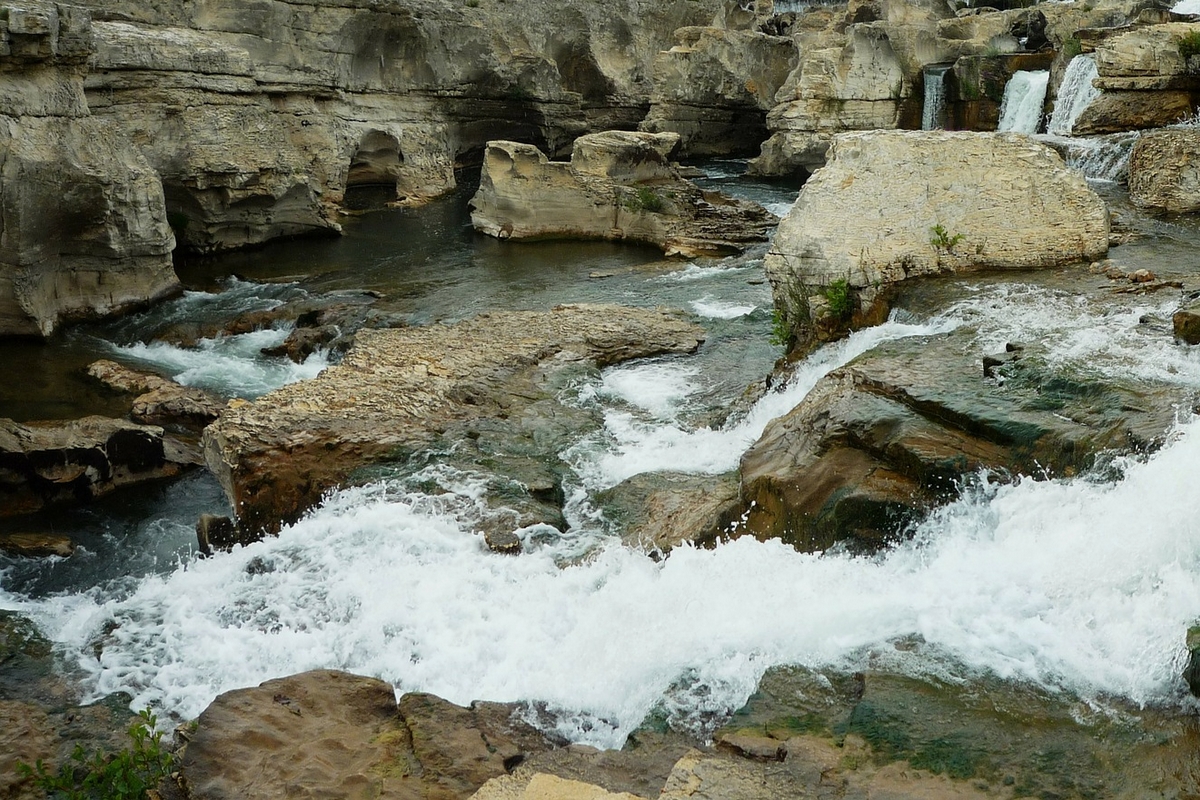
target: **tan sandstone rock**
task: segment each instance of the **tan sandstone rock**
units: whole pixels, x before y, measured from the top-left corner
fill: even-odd
[[[1095,85],[1102,90],[1142,90],[1192,89],[1200,87],[1200,78],[1191,73],[1188,62],[1180,52],[1179,42],[1182,37],[1200,32],[1200,24],[1176,22],[1139,28],[1124,34],[1106,39],[1096,47],[1095,54],[1099,76]]]
[[[450,424],[484,418],[519,418],[519,410],[547,396],[546,377],[556,369],[581,362],[607,365],[633,358],[694,351],[705,335],[699,328],[667,312],[598,305],[572,305],[545,312],[495,312],[448,326],[362,331],[341,364],[326,369],[316,379],[286,386],[254,401],[230,407],[204,433],[205,459],[230,497],[242,528],[251,536],[278,529],[281,523],[293,521],[327,490],[344,482],[354,469],[402,455],[406,449],[426,445]]]
[[[98,360],[86,368],[89,375],[115,391],[136,395],[132,405],[131,416],[134,421],[145,424],[174,425],[186,428],[202,428],[217,418],[224,404],[215,397],[200,389],[183,386],[173,381],[154,374],[133,370],[109,360]]]
[[[811,177],[779,229],[764,263],[779,307],[802,344],[817,339],[823,306],[834,283],[849,291],[837,312],[869,314],[888,286],[912,277],[985,269],[1033,269],[1093,260],[1108,251],[1109,216],[1103,201],[1049,148],[1020,135],[937,132],[880,131],[845,134],[837,137],[827,166]]]
[[[1200,210],[1200,129],[1181,128],[1148,132],[1135,143],[1130,160],[1128,186],[1131,200],[1139,207],[1174,213],[1188,213]]]
[[[410,800],[467,798],[489,779],[506,773],[506,764],[519,762],[526,749],[549,746],[529,727],[507,721],[515,708],[482,703],[467,710],[429,695],[405,695],[397,705],[393,688],[383,681],[334,671],[316,670],[221,694],[200,716],[181,766],[189,797],[199,800],[278,798],[298,796]]]
[[[472,796],[472,800],[643,800],[637,796],[627,793],[613,793],[592,784],[566,779],[542,773],[507,775],[492,779]]]
[[[752,242],[763,241],[774,219],[759,205],[703,190],[681,178],[669,158],[679,142],[679,135],[610,131],[578,138],[569,162],[551,161],[535,147],[514,142],[490,142],[486,151],[480,189],[472,200],[472,222],[477,230],[504,239],[584,238],[636,241],[658,245],[669,255],[713,254],[740,250]]]

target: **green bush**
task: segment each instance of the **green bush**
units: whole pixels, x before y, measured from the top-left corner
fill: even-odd
[[[1076,56],[1081,54],[1082,50],[1082,45],[1080,39],[1076,37],[1068,37],[1063,40],[1061,49],[1064,59],[1068,63]]]
[[[114,755],[97,751],[88,757],[82,746],[77,746],[68,761],[52,773],[40,759],[33,767],[21,761],[17,766],[18,773],[35,781],[51,800],[142,800],[170,774],[174,765],[174,755],[162,745],[162,733],[155,728],[157,721],[148,709],[142,711],[129,728],[130,747]]]
[[[1193,56],[1200,55],[1200,30],[1194,30],[1180,36],[1177,40],[1177,44],[1180,55],[1186,60]]]
[[[660,213],[664,208],[664,203],[663,198],[649,188],[643,187],[638,187],[630,197],[626,200],[625,205],[629,210],[637,212],[642,211],[653,213]]]
[[[837,279],[824,288],[824,295],[827,301],[830,314],[838,320],[847,320],[852,316],[854,309],[854,300],[851,287],[846,279]]]
[[[772,314],[772,330],[769,340],[772,345],[786,347],[790,341],[791,335],[791,330],[785,314],[778,308],[774,308]]]

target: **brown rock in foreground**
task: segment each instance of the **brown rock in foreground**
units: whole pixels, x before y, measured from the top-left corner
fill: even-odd
[[[186,750],[182,770],[192,800],[276,798],[300,796],[413,800],[420,798],[467,798],[489,779],[506,773],[530,750],[551,746],[530,727],[510,721],[514,706],[480,703],[466,709],[427,694],[406,694],[397,705],[392,687],[383,681],[336,671],[316,670],[221,694],[199,717],[197,729]]]
[[[693,351],[703,339],[703,330],[668,312],[604,305],[570,305],[547,312],[504,312],[487,314],[449,326],[363,331],[342,363],[328,369],[314,380],[286,386],[251,403],[232,404],[204,434],[205,458],[233,503],[241,528],[252,536],[276,531],[316,503],[324,491],[344,483],[355,468],[398,458],[430,442],[450,424],[479,418],[515,419],[523,408],[550,395],[546,387],[549,375],[567,365],[589,362],[604,366],[635,358]]]
[[[679,143],[679,134],[608,131],[577,138],[569,162],[550,161],[536,146],[506,141],[488,142],[479,191],[471,201],[474,228],[501,239],[607,239],[643,242],[661,247],[667,255],[693,255],[738,252],[752,242],[766,241],[766,232],[776,221],[764,208],[754,203],[703,190],[683,178],[668,159]]]

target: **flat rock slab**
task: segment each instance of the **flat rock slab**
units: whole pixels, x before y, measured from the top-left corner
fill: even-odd
[[[326,490],[345,483],[354,470],[379,462],[401,459],[455,424],[484,418],[507,419],[549,396],[548,377],[566,366],[583,363],[602,367],[635,358],[693,352],[705,338],[702,330],[671,312],[606,305],[570,305],[547,312],[502,312],[487,314],[459,323],[418,328],[362,331],[343,362],[310,381],[288,385],[253,402],[233,403],[204,434],[205,459],[231,498],[241,529],[252,537],[277,530],[315,504]]]

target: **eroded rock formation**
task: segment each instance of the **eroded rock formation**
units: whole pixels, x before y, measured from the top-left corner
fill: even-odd
[[[669,313],[611,306],[573,305],[546,312],[489,313],[457,324],[395,330],[362,331],[342,363],[326,370],[314,380],[286,386],[251,403],[232,404],[204,434],[205,458],[230,498],[242,528],[252,539],[296,519],[329,489],[345,482],[353,470],[403,455],[429,443],[450,426],[470,420],[520,420],[522,410],[551,397],[547,383],[556,370],[582,362],[604,366],[628,359],[695,350],[705,335],[699,328]]]
[[[1128,184],[1130,197],[1135,204],[1144,208],[1173,213],[1194,212],[1200,210],[1200,129],[1183,128],[1148,132],[1135,143],[1130,159]]]
[[[472,200],[472,221],[476,229],[502,239],[540,239],[563,238],[610,239],[650,243],[662,248],[669,255],[700,255],[735,252],[754,242],[764,241],[774,218],[757,204],[706,191],[683,179],[669,158],[679,143],[678,133],[655,134],[612,131],[579,137],[574,144],[570,162],[550,161],[540,150],[530,145],[502,141],[488,143],[479,190]]]
[[[0,220],[0,334],[48,336],[65,320],[101,317],[144,304],[179,290],[170,255],[175,242],[168,224],[161,185],[152,168],[113,122],[90,115],[84,96],[84,74],[92,49],[91,17],[80,8],[50,3],[33,2],[0,8]]]
[[[840,135],[835,141],[828,165],[811,178],[780,227],[764,263],[780,310],[801,346],[839,334],[855,314],[863,320],[877,319],[889,286],[909,278],[984,269],[1025,269],[1056,266],[1094,259],[1107,252],[1109,231],[1108,209],[1081,176],[1068,170],[1054,150],[1020,135],[931,132],[881,131]]]

